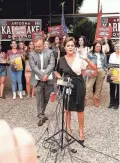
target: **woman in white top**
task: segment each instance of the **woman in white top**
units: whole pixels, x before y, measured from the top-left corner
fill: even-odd
[[[87,42],[85,37],[84,36],[80,36],[78,42],[78,47],[76,48],[76,52],[80,54],[81,55],[85,55],[83,56],[87,57],[87,53],[88,54],[90,50],[88,46],[87,48]]]
[[[109,108],[115,107],[114,108],[114,109],[118,109],[119,105],[119,86],[120,84],[116,84],[111,82],[110,85],[110,103],[108,107]],[[110,55],[109,62],[111,64],[118,64],[120,68],[120,41],[117,41],[115,44],[115,52]],[[116,79],[116,78],[117,77],[113,76],[110,78],[112,81],[117,80],[119,81],[120,79]],[[119,73],[118,78],[120,78],[120,74]]]
[[[65,100],[66,118],[66,125],[67,131],[70,135],[71,133],[70,127],[71,115],[71,111],[76,111],[78,116],[79,128],[80,134],[79,143],[83,143],[84,141],[84,113],[85,95],[85,83],[83,78],[81,74],[82,69],[84,69],[86,68],[84,62],[88,62],[87,63],[86,67],[88,65],[93,69],[97,68],[96,67],[88,58],[80,59],[82,58],[75,54],[75,40],[73,37],[70,37],[66,38],[65,46],[66,54],[65,56],[60,58],[56,71],[56,76],[59,80],[60,79],[63,77],[72,79],[73,88],[71,90],[70,99],[68,102],[66,98],[63,100]]]

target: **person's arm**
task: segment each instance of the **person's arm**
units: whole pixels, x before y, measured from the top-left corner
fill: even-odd
[[[42,79],[44,75],[45,74],[41,71],[40,70],[37,65],[37,64],[34,59],[34,55],[35,55],[33,52],[29,54],[29,63],[32,70],[39,78],[39,79],[43,80]]]
[[[6,59],[7,63],[11,65],[12,63],[10,60],[10,51],[8,50],[6,54]]]
[[[21,52],[21,57],[23,61],[25,61],[25,57],[26,53],[25,50],[22,54]]]
[[[50,56],[49,63],[44,73],[44,75],[50,76],[48,75],[53,71],[55,64],[55,60],[52,50],[50,50]]]
[[[85,61],[89,64],[87,65],[91,68],[89,69],[96,70],[97,68],[97,67],[90,59],[86,58],[85,57]]]
[[[62,79],[61,74],[60,76],[60,72],[59,74],[56,70],[55,73],[55,77],[58,79]]]
[[[80,56],[80,58],[84,60],[86,63],[87,61],[86,68],[88,66],[90,69],[95,70],[97,69],[96,63],[95,65],[91,60],[91,59],[90,55],[92,54],[88,55],[86,58],[86,56],[84,57]],[[83,65],[83,67],[84,67],[84,66]]]
[[[55,77],[58,79],[62,79],[62,76],[60,72],[61,72],[60,67],[60,60],[59,60],[57,65],[55,69]]]

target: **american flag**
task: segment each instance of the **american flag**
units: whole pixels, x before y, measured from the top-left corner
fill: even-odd
[[[67,29],[68,31],[66,24],[65,24],[64,11],[62,11],[61,24],[62,28],[62,32],[63,36],[65,34],[67,34]]]

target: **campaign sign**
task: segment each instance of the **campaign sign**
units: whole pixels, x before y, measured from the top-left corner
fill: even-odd
[[[42,20],[40,19],[0,19],[0,40],[5,41],[11,41],[11,39],[12,39],[14,35],[14,31],[16,30],[17,32],[17,36],[19,34],[18,30],[20,30],[20,28],[24,28],[24,30],[25,30],[24,26],[25,27],[26,25],[26,35],[24,38],[26,40],[31,40],[32,38],[32,33],[35,32],[40,31],[42,27]],[[21,34],[24,35],[25,33],[25,31],[23,31],[21,29]]]
[[[108,70],[107,82],[113,83],[116,84],[120,84],[120,65],[118,64],[108,64],[109,72]]]
[[[101,17],[101,22],[102,26],[111,26],[112,28],[112,34],[111,38],[114,39],[116,38],[117,40],[120,36],[120,16],[110,16],[108,17]]]
[[[32,35],[32,39],[39,38],[44,38],[44,31],[36,31],[38,32],[33,32]]]
[[[48,31],[50,35],[50,37],[53,37],[62,35],[62,29],[61,25],[57,25],[59,26],[54,26],[48,27]]]
[[[110,39],[112,35],[112,27],[110,26],[101,26],[98,31],[98,38],[106,38]]]
[[[26,26],[14,26],[13,29],[13,37],[16,38],[26,37]]]

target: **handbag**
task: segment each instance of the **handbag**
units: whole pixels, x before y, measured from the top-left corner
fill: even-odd
[[[33,70],[31,68],[28,60],[26,60],[25,67],[25,71],[27,71],[31,72]]]

